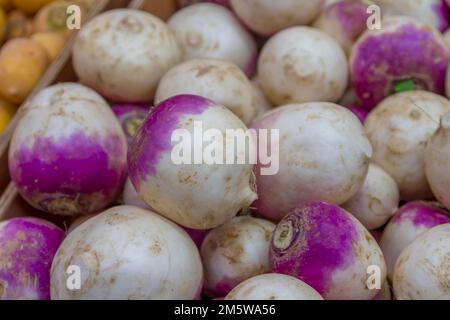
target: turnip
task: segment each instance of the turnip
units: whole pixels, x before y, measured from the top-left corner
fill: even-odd
[[[127,139],[128,145],[135,134],[137,130],[144,120],[148,114],[150,110],[148,106],[143,104],[121,104],[112,106],[112,110],[115,115],[118,119],[121,125]]]
[[[425,23],[436,28],[440,31],[445,31],[449,25],[449,19],[448,10],[444,1],[442,0],[394,0],[396,1],[388,0],[374,0],[373,3],[380,6],[383,16],[402,15],[409,16],[423,23]]]
[[[249,151],[255,148],[255,142],[252,135],[246,139],[249,149],[242,143],[236,144],[233,139],[210,138],[208,149],[214,148],[219,155],[221,149],[232,164],[227,164],[218,157],[210,159],[207,148],[203,149],[203,133],[210,129],[214,129],[214,133],[223,132],[228,129],[246,130],[245,126],[239,118],[226,108],[200,96],[180,95],[168,99],[156,106],[144,122],[131,142],[128,155],[129,173],[132,182],[141,198],[159,213],[183,226],[198,229],[210,229],[218,226],[235,216],[240,209],[249,206],[257,197],[252,188],[252,170],[254,166],[250,163],[241,164],[242,156],[250,155]],[[171,140],[174,132],[180,135]],[[194,154],[190,153],[192,144],[194,148]],[[186,144],[189,151],[183,149]],[[206,153],[206,160],[202,155]]]
[[[249,123],[256,116],[256,101],[250,81],[238,67],[231,63],[226,61],[214,59],[193,59],[185,62],[174,67],[162,78],[157,90],[155,98],[155,103],[159,103],[168,98],[181,94],[190,94],[202,96],[212,100],[219,104],[227,107],[245,123]]]
[[[330,103],[320,103],[294,104],[281,107],[267,113],[252,125],[257,129],[279,129],[279,143],[274,143],[269,150],[272,154],[279,150],[279,170],[270,174],[258,174],[261,168],[266,167],[265,159],[259,158],[256,176],[258,199],[255,205],[260,215],[271,220],[278,221],[285,215],[299,204],[314,201],[326,201],[337,205],[341,205],[355,195],[362,186],[368,170],[371,153],[371,147],[360,122],[350,111],[343,107]]]
[[[9,153],[9,168],[10,174],[20,193],[31,205],[38,209],[55,214],[64,215],[76,215],[93,213],[103,209],[115,199],[123,185],[126,172],[126,140],[120,125],[105,100],[92,90],[81,85],[73,83],[61,83],[40,91],[29,103],[26,112],[19,122],[12,138]]]
[[[450,222],[433,228],[422,235],[411,243],[401,254],[396,263],[393,281],[394,293],[398,300],[450,300],[449,278],[450,262],[449,256],[450,252]]]
[[[386,260],[388,271],[388,277],[392,280],[395,264],[400,253],[415,239],[421,234],[437,225],[450,223],[450,216],[446,210],[440,207],[438,203],[419,201],[414,201],[403,206],[397,211],[384,230],[380,242],[380,246],[384,254]]]
[[[348,66],[346,57],[343,50],[336,41],[323,31],[309,27],[292,27],[281,32],[272,37],[264,46],[261,52],[258,63],[258,75],[263,91],[271,102],[275,105],[280,105],[290,103],[299,103],[315,101],[325,101],[334,102],[338,101],[346,89],[348,81]]]
[[[388,221],[398,208],[399,200],[399,191],[396,183],[393,178],[389,175],[377,165],[371,164],[368,171],[365,181],[363,185],[356,195],[349,199],[349,200],[341,206],[355,216],[367,229],[371,230],[376,229],[382,226]]]
[[[370,271],[372,267],[377,269],[378,285],[382,286],[386,277],[386,267],[382,252],[374,239],[358,220],[349,213],[339,207],[323,202],[317,202],[298,207],[283,219],[277,226],[273,234],[270,258],[272,271],[297,277],[315,289],[327,300],[346,299],[355,299],[368,300],[374,298],[380,290],[371,286]]]
[[[44,220],[35,218],[23,217],[0,222],[0,300],[46,300],[50,298],[50,269],[53,258],[64,237],[64,232],[56,226]]]
[[[365,122],[366,131],[373,148],[373,156],[372,161],[380,166],[396,180],[400,191],[401,200],[419,200],[432,198],[432,194],[425,175],[425,163],[426,147],[430,137],[438,130],[440,118],[446,113],[450,111],[450,101],[445,98],[433,93],[424,91],[410,91],[396,94],[385,99],[370,113]]]
[[[443,36],[445,41],[447,45],[447,47],[450,51],[450,29],[448,29],[444,34],[443,32]]]
[[[407,17],[390,17],[383,20],[382,29],[368,30],[363,33],[353,47],[350,59],[350,65],[353,89],[366,108],[373,108],[386,97],[397,90],[400,84],[407,82],[416,89],[422,89],[442,94],[445,87],[445,75],[450,59],[450,55],[442,35],[433,28],[415,21]]]
[[[89,214],[91,215],[86,215],[80,216],[73,221],[70,225],[66,232],[66,234],[68,234],[70,233],[85,222],[90,219],[97,215],[98,214]]]
[[[230,0],[231,5],[233,10],[244,23],[248,27],[253,31],[263,36],[269,36],[277,32],[292,26],[310,24],[316,17],[319,13],[325,0],[284,0],[280,1],[266,0],[248,0],[244,1],[238,0]]]
[[[353,44],[357,39],[367,28],[367,21],[369,16],[367,12],[367,5],[358,0],[345,0],[341,1],[338,1],[324,8],[319,16],[312,26],[322,30],[334,38],[341,46],[348,55]]]
[[[251,82],[253,89],[253,93],[255,97],[256,107],[256,115],[254,120],[256,120],[262,117],[266,112],[270,111],[273,107],[274,106],[270,103],[262,90],[259,80],[257,78],[253,78]]]
[[[209,2],[218,4],[229,8],[230,4],[229,0],[177,0],[177,2],[180,7],[184,7],[190,5],[201,2]]]
[[[361,122],[362,123],[364,123],[369,113],[369,111],[365,108],[359,105],[351,105],[347,107],[347,108],[355,114]]]
[[[448,187],[450,182],[450,176],[447,174],[450,167],[449,157],[450,151],[450,113],[446,113],[442,118],[439,128],[429,141],[426,149],[425,166],[426,176],[435,197],[445,206],[450,210],[450,191]]]
[[[138,300],[161,299],[191,299],[198,298],[202,285],[203,276],[201,260],[196,246],[183,230],[171,222],[150,211],[131,206],[118,206],[110,209],[90,219],[75,229],[66,238],[57,252],[51,268],[51,297],[56,300],[63,299],[77,300],[86,299],[129,299]],[[69,276],[66,271],[69,265],[79,267],[80,283],[79,290],[71,290],[67,286]]]
[[[250,77],[255,71],[257,56],[257,51],[256,42],[248,32],[240,23],[234,15],[227,9],[219,5],[210,3],[199,3],[182,9],[173,15],[168,22],[169,26],[174,32],[183,51],[183,60],[209,58],[226,60],[235,64],[245,72]]]
[[[181,52],[176,39],[172,32],[162,20],[146,12],[129,9],[117,9],[100,14],[83,26],[78,35],[73,48],[73,63],[75,71],[82,83],[91,87],[109,99],[118,102],[142,102],[152,100],[158,83],[165,72],[181,60]]]
[[[257,275],[269,272],[269,250],[272,233],[275,228],[274,224],[265,220],[246,216],[240,216],[213,230],[207,235],[201,247],[201,255],[205,272],[205,290],[210,296],[217,297],[225,296],[237,285],[243,281]]]
[[[280,274],[272,273],[270,274],[258,275],[243,282],[232,290],[226,297],[225,300],[323,300],[319,293],[307,284],[293,277]]]

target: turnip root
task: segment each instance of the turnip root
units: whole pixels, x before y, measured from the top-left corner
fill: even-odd
[[[121,104],[112,106],[112,110],[115,115],[119,121],[121,125],[127,139],[128,145],[135,134],[136,134],[137,130],[144,120],[148,114],[150,110],[147,105],[139,104]]]
[[[203,275],[201,261],[197,248],[187,234],[178,226],[154,213],[140,208],[129,206],[118,206],[110,209],[90,219],[75,229],[64,240],[53,261],[51,273],[51,297],[56,300],[63,299],[79,300],[86,299],[129,299],[138,300],[161,299],[197,299],[202,286]],[[67,274],[65,269],[69,266],[78,266],[81,277],[80,290],[71,290],[67,288]]]
[[[50,269],[53,258],[64,237],[64,232],[56,226],[44,220],[35,218],[24,217],[11,219],[0,223],[0,300],[46,300],[50,298]]]
[[[209,2],[218,4],[226,7],[230,7],[230,3],[229,0],[177,0],[179,7],[183,7],[197,3],[204,2]]]
[[[226,297],[225,300],[323,300],[319,293],[307,284],[293,277],[280,274],[272,273],[255,276],[243,282],[232,290]]]
[[[426,176],[435,197],[446,207],[450,210],[450,191],[448,187],[450,182],[450,177],[447,173],[450,167],[449,157],[450,151],[450,113],[447,113],[442,117],[440,126],[436,133],[432,137],[429,141],[426,149],[425,166]]]
[[[442,94],[445,87],[445,78],[447,67],[450,61],[450,53],[441,34],[433,28],[415,21],[407,17],[390,17],[383,20],[383,28],[365,31],[352,48],[350,59],[350,66],[353,89],[365,107],[373,108],[386,97],[397,90],[397,86],[405,81],[411,81],[414,88],[427,90]]]
[[[270,111],[273,107],[273,105],[269,102],[264,93],[262,90],[259,80],[255,77],[251,82],[253,88],[253,92],[256,100],[255,99],[256,105],[256,115],[254,120],[256,120],[262,117],[266,112]]]
[[[394,293],[398,300],[450,300],[449,278],[450,262],[449,258],[450,248],[450,222],[433,228],[425,233],[415,240],[401,253],[396,264],[393,281]]]
[[[433,93],[424,91],[410,91],[396,94],[385,99],[370,113],[365,122],[366,131],[373,148],[373,156],[372,161],[380,166],[395,179],[399,187],[401,199],[406,201],[432,198],[432,194],[425,175],[425,163],[426,147],[429,140],[439,127],[440,118],[450,110],[450,101],[445,98]]]
[[[219,297],[227,295],[234,287],[243,281],[257,275],[269,272],[269,250],[272,233],[275,228],[274,224],[266,220],[245,216],[235,218],[223,225],[211,231],[206,237],[201,248],[201,255],[205,272],[205,284],[204,288],[208,295],[215,297]]]
[[[341,46],[348,55],[352,46],[357,39],[367,28],[367,21],[369,16],[367,12],[367,5],[358,0],[344,0],[342,1],[338,1],[324,8],[322,12],[314,23],[313,26],[325,32],[334,38]]]
[[[189,94],[202,96],[212,100],[219,104],[227,107],[245,123],[249,123],[256,116],[256,101],[250,81],[238,67],[231,63],[226,61],[214,59],[193,59],[185,62],[169,70],[167,74],[162,78],[157,90],[155,98],[155,103],[159,103],[168,98],[181,94]]]
[[[279,143],[272,145],[269,151],[274,152],[279,148],[279,171],[271,175],[256,174],[258,199],[255,205],[260,215],[271,220],[278,221],[290,211],[300,204],[312,201],[325,201],[339,205],[343,204],[358,192],[362,186],[368,170],[371,153],[371,147],[359,120],[347,109],[331,103],[321,103],[294,104],[281,107],[267,113],[259,120],[254,123],[253,127],[257,129],[279,129]],[[260,158],[257,167],[257,174],[264,166]]]
[[[183,52],[183,60],[208,58],[225,60],[234,63],[249,76],[252,76],[255,70],[257,57],[257,51],[256,42],[229,10],[219,5],[210,3],[199,3],[182,9],[173,15],[168,22],[169,26],[174,32],[178,40]]]
[[[426,231],[440,224],[450,223],[450,216],[446,210],[440,207],[438,203],[419,201],[414,201],[403,206],[397,211],[384,230],[380,242],[380,246],[384,254],[386,260],[388,271],[388,277],[392,280],[395,264],[399,255],[413,240]]]
[[[444,1],[442,0],[394,0],[396,1],[388,0],[374,0],[373,3],[380,6],[383,16],[402,15],[411,17],[418,21],[434,27],[440,31],[445,31],[449,25],[449,17],[448,10]]]
[[[233,138],[219,141],[221,139],[210,139],[209,149],[223,148],[223,154],[228,154],[227,158],[234,164],[223,164],[222,159],[203,159],[202,154],[210,155],[202,148],[203,138],[202,133],[209,129],[224,131],[228,129],[246,130],[245,126],[239,118],[226,108],[202,97],[190,95],[183,95],[170,98],[157,105],[144,122],[131,142],[128,155],[129,175],[132,182],[141,198],[159,213],[183,226],[198,229],[210,229],[218,226],[235,216],[240,209],[249,206],[257,197],[251,186],[252,170],[254,166],[250,163],[239,164],[238,155],[248,155],[247,151],[256,148],[253,134],[248,139],[249,150],[241,143],[236,145]],[[191,145],[195,147],[194,154],[190,156]],[[189,154],[182,147],[188,143]],[[173,139],[173,132],[181,134]],[[201,130],[200,134],[194,133]]]
[[[371,164],[368,171],[364,184],[355,196],[342,205],[343,208],[354,215],[368,230],[376,229],[382,226],[388,221],[398,208],[399,200],[399,191],[396,183],[393,178],[389,175],[377,165]]]
[[[284,218],[277,226],[273,234],[270,258],[272,271],[297,277],[315,289],[327,300],[346,299],[355,299],[368,300],[374,298],[379,291],[375,288],[369,287],[369,267],[376,266],[379,272],[380,287],[384,282],[386,278],[386,267],[382,252],[375,240],[356,218],[344,210],[336,206],[322,202],[316,202],[299,207]]]
[[[118,102],[143,102],[152,100],[159,80],[169,69],[180,61],[181,53],[175,37],[172,32],[162,20],[146,12],[129,9],[117,9],[100,14],[84,25],[77,36],[73,49],[73,63],[75,71],[82,83],[91,87],[109,99]]]
[[[114,200],[122,187],[126,172],[126,139],[118,122],[105,100],[92,90],[81,85],[73,83],[64,83],[55,85],[43,90],[30,101],[26,112],[19,122],[12,138],[9,153],[9,168],[10,174],[20,193],[26,201],[36,208],[53,214],[73,216],[92,213],[102,210]]]
[[[263,90],[269,100],[275,105],[280,105],[290,103],[299,103],[317,101],[324,101],[335,102],[339,100],[347,87],[348,79],[348,66],[346,57],[343,50],[336,41],[323,31],[309,27],[292,27],[281,32],[272,37],[264,46],[261,52],[258,63],[258,76]]]
[[[244,1],[238,0],[230,0],[231,5],[233,10],[244,23],[248,27],[257,34],[264,36],[269,36],[277,32],[292,26],[301,25],[307,25],[311,23],[319,13],[325,0],[285,0],[281,1],[265,0],[248,0]]]

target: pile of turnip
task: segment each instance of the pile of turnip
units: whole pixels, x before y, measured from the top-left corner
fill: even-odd
[[[84,299],[253,300],[387,300],[450,299],[450,51],[449,10],[444,1],[391,1],[257,0],[178,1],[178,9],[166,22],[148,12],[131,9],[117,9],[101,13],[83,25],[73,42],[72,62],[76,80],[54,84],[35,94],[22,108],[9,147],[8,172],[31,217],[16,217],[12,205],[0,212],[0,299],[80,300]]]

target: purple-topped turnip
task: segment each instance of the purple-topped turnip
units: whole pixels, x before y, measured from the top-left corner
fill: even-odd
[[[298,25],[309,25],[316,17],[319,13],[325,0],[284,0],[280,1],[266,0],[230,0],[232,9],[243,22],[246,26],[256,33],[262,36],[269,36],[286,28]]]
[[[399,255],[409,244],[421,234],[437,225],[450,223],[450,214],[438,204],[433,202],[415,201],[406,204],[397,211],[384,230],[380,241],[380,245],[385,257],[387,265],[389,278],[392,279],[395,264]]]
[[[174,35],[167,25],[160,19],[148,13],[142,11],[129,9],[116,9],[100,14],[84,25],[77,36],[73,49],[73,66],[81,82],[89,86],[109,99],[118,102],[146,102],[152,100],[159,80],[167,71],[181,60],[181,52]]]
[[[121,104],[112,106],[112,110],[115,115],[119,121],[121,125],[127,139],[128,145],[135,134],[137,130],[144,120],[148,114],[150,110],[148,106],[139,104]]]
[[[234,218],[225,224],[209,232],[201,247],[201,255],[205,272],[205,290],[207,294],[213,297],[221,297],[226,295],[237,285],[243,281],[254,276],[265,273],[270,272],[269,261],[269,250],[272,233],[275,228],[274,224],[266,220],[245,216],[241,216]]]
[[[390,17],[383,20],[383,29],[368,30],[363,33],[353,47],[350,59],[350,65],[353,88],[364,106],[370,109],[374,107],[386,97],[397,91],[397,86],[408,80],[415,89],[422,89],[442,94],[445,88],[445,79],[447,67],[450,61],[450,53],[441,34],[432,27],[415,21],[407,17]]]
[[[450,266],[450,223],[437,226],[426,232],[415,240],[401,253],[395,266],[393,281],[394,293],[397,300],[450,300],[449,274]]]
[[[245,143],[236,144],[233,139],[215,137],[218,131],[220,137],[224,131],[236,129],[246,133],[247,128],[241,120],[225,107],[203,97],[191,95],[181,95],[167,99],[155,107],[138,131],[130,145],[128,154],[129,176],[141,198],[159,213],[183,226],[198,229],[209,229],[219,226],[236,215],[239,210],[250,205],[257,198],[251,182],[253,175],[252,170],[254,166],[250,162],[242,161],[243,156],[250,155],[250,151],[256,149],[253,135],[248,135],[248,149]],[[202,135],[207,132],[215,136],[208,138]],[[191,146],[195,147],[192,155]],[[220,157],[220,148],[223,152]],[[208,146],[203,148],[204,143]],[[221,159],[226,156],[227,160]]]
[[[167,23],[174,32],[183,51],[183,60],[209,58],[226,60],[235,64],[249,76],[252,76],[255,70],[257,58],[257,49],[255,40],[240,23],[231,11],[217,4],[209,3],[199,3],[182,9],[174,14]]]
[[[202,287],[203,273],[201,261],[197,248],[189,236],[180,228],[173,223],[150,211],[131,206],[118,206],[110,209],[86,221],[71,232],[66,238],[57,252],[52,265],[51,274],[51,298],[56,300],[111,299],[147,300],[152,299],[198,299]],[[78,266],[80,279],[79,290],[71,290],[67,285],[69,276],[66,271],[69,266]]]
[[[273,273],[269,273],[253,277],[243,282],[234,288],[225,298],[225,300],[323,300],[320,294],[310,286],[294,277],[286,275]]]
[[[23,218],[15,218],[6,221],[0,222],[0,300],[46,300],[50,299],[50,270],[53,258],[64,237],[64,231],[51,223],[41,219],[25,217]]]
[[[32,98],[24,115],[19,122],[12,138],[9,151],[9,172],[20,193],[26,201],[36,208],[51,213],[61,215],[76,215],[93,213],[103,209],[115,200],[122,187],[126,174],[126,156],[127,148],[126,139],[118,121],[105,100],[91,89],[75,83],[65,83],[55,85],[43,90]]]
[[[367,12],[367,6],[362,1],[356,0],[342,0],[331,4],[323,9],[322,12],[314,23],[313,26],[325,32],[334,38],[341,46],[348,55],[352,46],[357,39],[367,28],[367,22],[369,15]]]
[[[363,185],[356,195],[351,198],[341,206],[346,210],[351,213],[369,230],[377,229],[385,224],[392,216],[398,208],[399,200],[399,191],[396,183],[394,179],[378,166],[374,164],[370,164],[367,176]]]
[[[327,300],[354,299],[368,300],[374,298],[380,290],[368,286],[371,282],[369,271],[371,267],[376,267],[379,273],[377,274],[380,288],[385,281],[386,275],[386,267],[382,252],[375,240],[356,218],[341,208],[324,202],[317,202],[298,207],[284,218],[277,226],[273,234],[270,258],[272,271],[294,276],[308,284],[316,290]]]
[[[425,165],[426,147],[431,136],[438,130],[440,118],[450,110],[450,101],[442,96],[426,91],[409,91],[396,94],[385,99],[371,112],[365,121],[366,132],[373,148],[373,156],[372,161],[380,166],[395,179],[399,187],[401,199],[408,201],[415,200],[429,199],[433,197],[425,175]]]
[[[265,44],[261,52],[258,63],[258,76],[262,89],[269,100],[275,105],[320,101],[336,102],[341,98],[348,84],[348,66],[347,59],[343,50],[336,41],[323,31],[309,27],[293,27],[276,34]]]
[[[267,113],[251,126],[257,129],[279,129],[279,142],[272,145],[269,149],[272,153],[279,150],[279,170],[273,174],[261,175],[258,170],[265,167],[264,160],[260,158],[257,167],[257,185],[258,199],[255,205],[260,215],[274,221],[278,221],[285,215],[300,204],[312,201],[325,201],[339,205],[347,201],[358,192],[363,184],[368,170],[372,150],[369,142],[365,135],[363,126],[354,114],[345,108],[331,103],[318,103],[294,104],[281,107]]]
[[[230,62],[214,59],[193,59],[180,64],[171,69],[162,77],[155,96],[155,104],[159,103],[171,97],[182,94],[189,94],[201,96],[209,99],[219,104],[227,107],[245,123],[247,124],[253,120],[256,114],[256,101],[250,81],[245,75],[237,66]]]

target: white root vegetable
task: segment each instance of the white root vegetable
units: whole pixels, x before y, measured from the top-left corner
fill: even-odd
[[[85,222],[68,235],[57,252],[51,269],[51,299],[69,299],[73,300],[86,299],[134,299],[138,300],[161,299],[193,299],[198,298],[202,288],[203,272],[201,261],[197,248],[189,236],[180,227],[152,212],[132,206],[118,206],[110,209]],[[80,267],[81,277],[81,290],[70,290],[67,286],[67,265]]]
[[[266,112],[270,111],[273,107],[274,106],[270,103],[262,90],[260,83],[258,79],[259,78],[255,78],[250,82],[252,83],[253,91],[256,101],[256,115],[254,120],[256,120],[262,117]]]
[[[175,34],[183,52],[183,60],[203,58],[212,58],[226,60],[235,64],[249,76],[253,75],[256,66],[257,56],[257,47],[254,39],[240,23],[231,11],[217,4],[207,3],[201,3],[189,6],[180,10],[171,17],[168,24]]]
[[[273,273],[256,276],[243,282],[235,288],[226,296],[225,300],[324,300],[317,291],[302,281],[287,275]]]
[[[167,74],[162,78],[157,90],[155,98],[155,103],[159,103],[171,97],[182,94],[189,94],[198,95],[207,98],[227,107],[245,123],[249,123],[256,116],[256,99],[250,82],[243,72],[235,65],[226,61],[214,59],[193,59],[180,64],[169,70]]]
[[[450,262],[449,256],[450,248],[450,224],[445,224],[433,228],[422,235],[409,245],[401,254],[396,264],[395,269],[393,283],[395,297],[399,300],[450,300],[449,278]]]
[[[275,1],[271,0],[230,0],[231,4],[233,10],[245,24],[248,28],[262,36],[269,36],[277,32],[292,26],[301,25],[306,25],[312,22],[319,13],[325,0],[279,0]]]
[[[385,224],[392,216],[398,208],[399,200],[399,191],[395,180],[382,169],[378,166],[374,164],[370,164],[367,176],[363,185],[356,195],[341,206],[352,214],[369,230],[377,229]]]
[[[216,297],[223,297],[238,284],[247,279],[260,274],[266,273],[270,271],[269,262],[269,250],[272,233],[275,228],[274,224],[268,221],[248,216],[235,217],[235,218],[223,225],[211,231],[206,237],[201,248],[201,255],[205,272],[205,291],[210,295]]]
[[[445,113],[450,112],[450,101],[443,97],[433,93],[424,91],[410,91],[396,94],[385,99],[369,114],[365,121],[366,131],[373,148],[373,156],[372,161],[377,164],[393,177],[397,182],[402,200],[419,200],[432,198],[432,194],[425,175],[425,163],[426,147],[430,138],[438,128],[440,119]]]
[[[343,50],[336,41],[323,31],[309,27],[292,27],[277,34],[268,41],[263,48],[258,61],[258,75],[263,91],[271,102],[276,105],[317,101],[323,101],[336,102],[341,98],[348,84],[348,68],[347,59]]]
[[[137,193],[134,186],[129,178],[127,178],[124,188],[122,196],[122,200],[124,205],[129,205],[151,210],[151,209],[140,197]]]
[[[73,63],[75,71],[82,83],[87,85],[111,100],[119,102],[143,102],[152,100],[159,80],[169,69],[181,60],[181,52],[174,35],[167,25],[160,19],[146,12],[128,9],[117,9],[100,14],[84,25],[77,37],[73,50]]]

